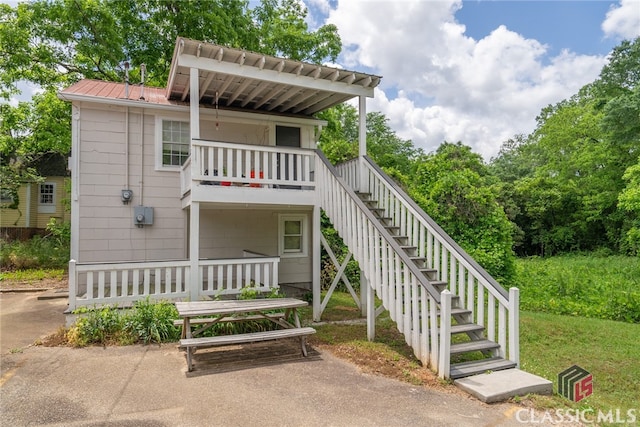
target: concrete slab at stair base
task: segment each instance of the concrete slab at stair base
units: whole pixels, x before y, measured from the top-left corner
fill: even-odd
[[[454,381],[455,385],[482,401],[488,403],[503,401],[516,396],[523,396],[527,394],[552,394],[553,388],[553,383],[543,378],[514,368],[495,372],[481,374],[469,377],[461,378]]]

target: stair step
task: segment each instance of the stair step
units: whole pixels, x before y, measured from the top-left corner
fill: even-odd
[[[405,235],[396,235],[392,236],[393,238],[398,240],[405,239],[409,239],[409,237]]]
[[[461,378],[483,373],[490,371],[496,371],[510,369],[516,367],[516,363],[512,361],[499,357],[491,357],[493,358],[464,362],[450,365],[450,375],[451,379]]]
[[[471,310],[463,309],[465,308],[460,308],[452,307],[451,311],[451,315],[454,316],[470,315],[472,313]],[[441,316],[441,310],[437,310],[437,316]]]
[[[434,287],[441,288],[440,291],[441,291],[448,286],[448,282],[445,281],[435,280],[430,281],[430,282]]]
[[[458,354],[479,351],[491,350],[499,348],[499,344],[489,340],[483,339],[485,340],[470,341],[462,343],[455,344],[451,344],[450,350],[450,354]]]
[[[480,325],[472,323],[469,323],[465,324],[460,324],[452,325],[451,328],[451,334],[457,334],[471,332],[476,332],[483,331],[484,327]]]
[[[468,315],[472,313],[471,311],[463,308],[452,308],[451,311],[451,315],[453,316]],[[440,317],[441,312],[439,309],[437,312],[438,317],[439,315]]]
[[[437,275],[438,271],[434,269],[426,268],[420,268],[420,270],[426,278],[432,281],[434,281],[437,279]]]
[[[384,225],[384,229],[385,228],[390,231],[392,230],[396,231],[400,229],[400,227],[399,226],[389,225]]]

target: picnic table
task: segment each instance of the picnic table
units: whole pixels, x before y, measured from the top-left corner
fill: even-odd
[[[250,343],[296,337],[300,339],[302,353],[306,358],[307,354],[305,336],[315,333],[315,329],[301,326],[297,309],[308,305],[307,302],[291,298],[272,298],[270,299],[198,301],[194,302],[176,302],[175,306],[181,319],[175,322],[182,327],[182,337],[180,341],[180,346],[186,353],[188,371],[193,371],[193,355],[197,348]],[[278,329],[246,333],[208,337],[201,336],[203,332],[222,322],[236,322],[256,320],[269,320],[277,325]]]

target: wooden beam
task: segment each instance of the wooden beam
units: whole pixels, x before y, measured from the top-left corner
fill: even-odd
[[[246,105],[252,101],[261,93],[268,88],[268,83],[262,83],[258,84],[256,88],[248,94],[248,95],[245,100],[241,103],[241,107],[245,107]]]
[[[193,55],[182,54],[177,57],[177,65],[183,67],[195,67],[201,69],[234,76],[259,80],[275,83],[333,92],[354,96],[362,96],[373,97],[373,88],[367,88],[357,85],[352,85],[356,78],[354,73],[350,74],[348,78],[341,81],[332,82],[331,80],[323,79],[318,79],[298,74],[302,72],[303,65],[301,64],[297,67],[294,73],[279,72],[276,70],[259,69],[252,66],[241,66],[237,63],[231,63],[203,57],[197,58]]]
[[[253,81],[249,79],[245,79],[238,87],[229,98],[226,103],[227,106],[231,105],[246,88],[246,87]]]

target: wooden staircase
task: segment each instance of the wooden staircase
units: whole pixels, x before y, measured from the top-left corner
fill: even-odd
[[[452,337],[450,351],[451,359],[449,378],[456,379],[490,371],[504,370],[516,367],[517,363],[501,357],[500,344],[486,338],[484,326],[473,322],[473,312],[462,306],[459,295],[452,295],[452,305],[451,314],[452,320],[451,333]],[[439,270],[427,267],[428,260],[424,257],[419,256],[418,248],[411,243],[411,237],[401,234],[401,227],[393,222],[392,218],[385,216],[385,209],[380,208],[377,200],[372,199],[371,194],[356,192],[358,196],[380,223],[387,231],[431,284],[440,292],[448,288],[448,282],[439,279]]]

